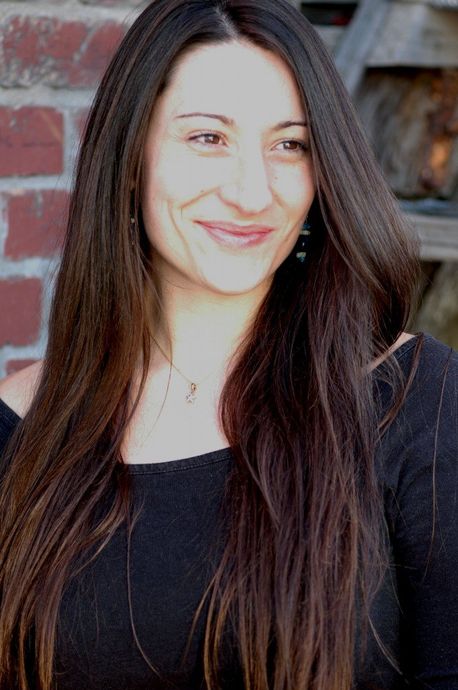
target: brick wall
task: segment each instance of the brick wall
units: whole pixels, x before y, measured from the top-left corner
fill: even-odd
[[[80,133],[98,81],[115,47],[144,4],[143,0],[0,0],[0,378],[43,356],[46,340],[46,326],[54,277],[59,259],[59,251]]]

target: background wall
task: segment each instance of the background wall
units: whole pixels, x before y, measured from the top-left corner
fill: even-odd
[[[19,0],[12,2],[0,1],[0,378],[42,356],[46,340],[46,323],[71,183],[80,134],[97,84],[110,57],[129,25],[137,15],[141,4],[140,0]]]

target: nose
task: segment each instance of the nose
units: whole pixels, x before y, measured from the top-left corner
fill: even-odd
[[[220,188],[220,195],[225,202],[238,208],[246,214],[256,214],[267,208],[272,202],[272,194],[269,173],[262,151],[252,149],[239,155],[227,181]]]

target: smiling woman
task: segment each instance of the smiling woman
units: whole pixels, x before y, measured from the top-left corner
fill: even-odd
[[[78,162],[64,250],[52,305],[47,352],[42,362],[0,383],[0,690],[172,690],[363,690],[413,688],[458,689],[456,640],[458,635],[458,529],[454,509],[458,487],[458,355],[429,335],[406,333],[418,272],[416,248],[367,144],[337,72],[313,27],[287,0],[154,0],[131,27],[104,76],[92,108]]]
[[[180,282],[182,288],[212,291],[214,301],[229,295],[245,295],[256,305],[267,292],[276,270],[292,251],[315,195],[315,185],[311,158],[306,149],[306,132],[305,113],[292,72],[277,55],[246,42],[232,42],[196,48],[177,63],[169,86],[156,103],[145,144],[141,206],[146,233],[157,256],[162,285]],[[247,304],[231,299],[231,311],[239,304],[245,312]],[[253,84],[257,85],[255,101],[251,95]]]

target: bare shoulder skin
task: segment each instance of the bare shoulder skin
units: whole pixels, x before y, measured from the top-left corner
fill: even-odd
[[[31,403],[42,369],[42,361],[39,361],[17,372],[12,374],[0,381],[0,398],[21,417],[24,417]]]

